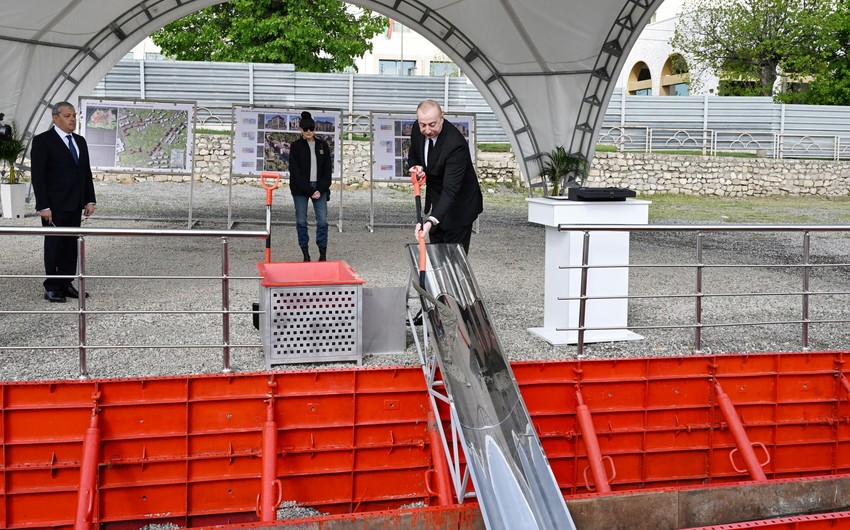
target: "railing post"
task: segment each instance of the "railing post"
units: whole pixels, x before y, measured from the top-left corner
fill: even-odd
[[[810,351],[809,342],[809,312],[810,274],[811,270],[810,261],[810,244],[811,236],[809,231],[805,231],[803,238],[803,265],[802,270],[803,274],[802,297],[802,330],[802,347],[803,351]]]
[[[582,247],[582,260],[578,322],[577,353],[579,357],[583,355],[585,331],[586,310],[587,296],[588,272],[589,255],[590,231],[585,231],[583,236]]]
[[[78,306],[78,328],[79,350],[79,363],[80,379],[84,379],[88,377],[87,370],[87,348],[86,307],[85,268],[85,240],[83,236],[78,236],[77,242],[78,262],[78,273],[77,275],[79,287]]]
[[[223,342],[222,346],[223,350],[223,372],[227,373],[231,372],[230,363],[230,339],[229,296],[229,247],[227,237],[222,237],[222,332]]]
[[[703,274],[704,270],[703,255],[704,234],[701,232],[697,232],[696,250],[697,255],[695,296],[695,322],[694,353],[698,354],[702,353],[701,346],[702,317],[703,285]]]

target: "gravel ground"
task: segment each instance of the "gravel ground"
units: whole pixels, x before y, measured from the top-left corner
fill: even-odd
[[[544,228],[527,223],[526,203],[520,194],[501,191],[487,194],[479,232],[473,236],[469,260],[503,348],[511,360],[576,358],[576,346],[553,347],[526,329],[543,325]],[[89,343],[116,346],[88,352],[88,375],[96,378],[219,372],[222,368],[221,349],[181,347],[221,342],[220,320],[217,315],[91,314],[86,322]],[[55,347],[77,345],[76,304],[50,304],[42,299],[41,278],[1,278],[0,319],[0,346],[22,348],[1,351],[0,380],[9,381],[77,378],[79,374],[78,349]],[[406,247],[412,240],[412,199],[408,191],[386,189],[333,192],[329,215],[335,224],[342,208],[342,233],[331,227],[328,259],[345,259],[366,281],[366,287],[404,287],[410,267]],[[217,184],[134,183],[97,182],[98,211],[84,226],[95,228],[139,228],[186,229],[191,195],[195,228],[215,229],[228,227],[228,188]],[[706,264],[779,264],[769,269],[709,268],[704,277],[705,293],[798,292],[802,287],[801,271],[790,266],[800,262],[802,237],[796,234],[708,234],[705,246]],[[102,276],[220,275],[220,243],[217,239],[93,237],[87,239],[87,273]],[[217,310],[221,308],[220,280],[202,280],[93,278],[87,281],[89,311],[144,310]],[[795,351],[801,348],[800,324],[704,328],[702,350],[706,353],[776,351]],[[739,296],[707,299],[703,312],[706,322],[757,322],[800,319],[800,296]],[[694,333],[688,329],[637,330],[644,340],[586,345],[585,357],[598,358],[692,354]],[[638,233],[631,238],[631,264],[695,263],[694,235],[672,233]],[[263,260],[263,239],[230,239],[232,275],[252,278],[232,281],[230,299],[234,310],[248,310],[258,296],[255,263]],[[633,299],[629,305],[629,326],[690,324],[695,304],[690,298],[650,299]],[[694,271],[682,268],[656,269],[633,267],[630,274],[631,295],[685,294],[694,292]],[[40,237],[2,235],[0,239],[0,275],[39,275],[42,269]],[[251,315],[237,313],[231,319],[231,344],[253,346],[232,348],[231,365],[236,372],[257,371],[265,369],[259,333],[251,324]],[[275,192],[272,261],[301,260],[292,219],[292,207],[288,189]],[[234,185],[230,202],[235,229],[260,230],[265,220],[264,191],[252,185]],[[843,236],[814,234],[811,249],[814,263],[848,262],[850,239]],[[809,338],[812,349],[845,349],[849,334],[844,323],[813,325]],[[811,319],[848,320],[846,294],[813,296]],[[812,291],[847,291],[848,270],[832,266],[812,272]],[[405,353],[365,356],[365,366],[413,365],[419,362],[409,331]],[[36,216],[2,221],[5,226],[38,226]],[[116,347],[131,344],[167,344],[175,347],[144,350]],[[327,363],[275,368],[351,367],[354,363]],[[653,222],[688,223],[688,219],[662,219]]]

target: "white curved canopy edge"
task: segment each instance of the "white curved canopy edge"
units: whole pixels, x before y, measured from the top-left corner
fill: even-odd
[[[591,159],[600,126],[616,80],[630,49],[662,0],[352,0],[354,4],[374,10],[399,21],[430,40],[459,65],[493,109],[509,137],[521,169],[530,183],[536,183],[541,155],[558,145]],[[73,0],[59,3],[54,0],[2,1],[4,17],[0,23],[0,65],[4,65],[0,83],[0,110],[25,130],[28,137],[48,124],[52,103],[84,97],[129,50],[162,26],[222,0]]]

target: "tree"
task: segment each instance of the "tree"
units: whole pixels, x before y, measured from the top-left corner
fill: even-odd
[[[321,72],[341,71],[354,65],[354,59],[371,50],[371,39],[386,29],[387,19],[368,10],[355,9],[337,0],[236,0],[207,8],[167,25],[151,36],[167,57],[179,60],[270,63],[292,63],[300,71]]]
[[[846,0],[837,2],[834,11],[826,15],[819,23],[821,29],[814,38],[808,54],[801,56],[795,64],[791,65],[792,71],[798,74],[791,76],[791,81],[797,81],[788,92],[777,97],[780,101],[792,103],[831,105],[850,105],[850,4]]]
[[[772,95],[775,82],[781,72],[792,71],[792,67],[803,63],[800,57],[808,53],[819,31],[818,22],[830,8],[830,0],[691,0],[684,10],[677,24],[671,44],[691,60],[691,73],[712,69],[724,81],[721,85],[721,93],[741,95]],[[691,76],[694,81],[701,76]]]

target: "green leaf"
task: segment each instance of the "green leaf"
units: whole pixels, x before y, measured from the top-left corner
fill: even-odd
[[[372,49],[370,40],[386,28],[386,18],[366,9],[357,9],[336,0],[237,0],[204,9],[166,26],[151,37],[167,57],[179,60],[271,63],[292,63],[299,71],[320,72],[342,71],[355,66],[355,60]]]

